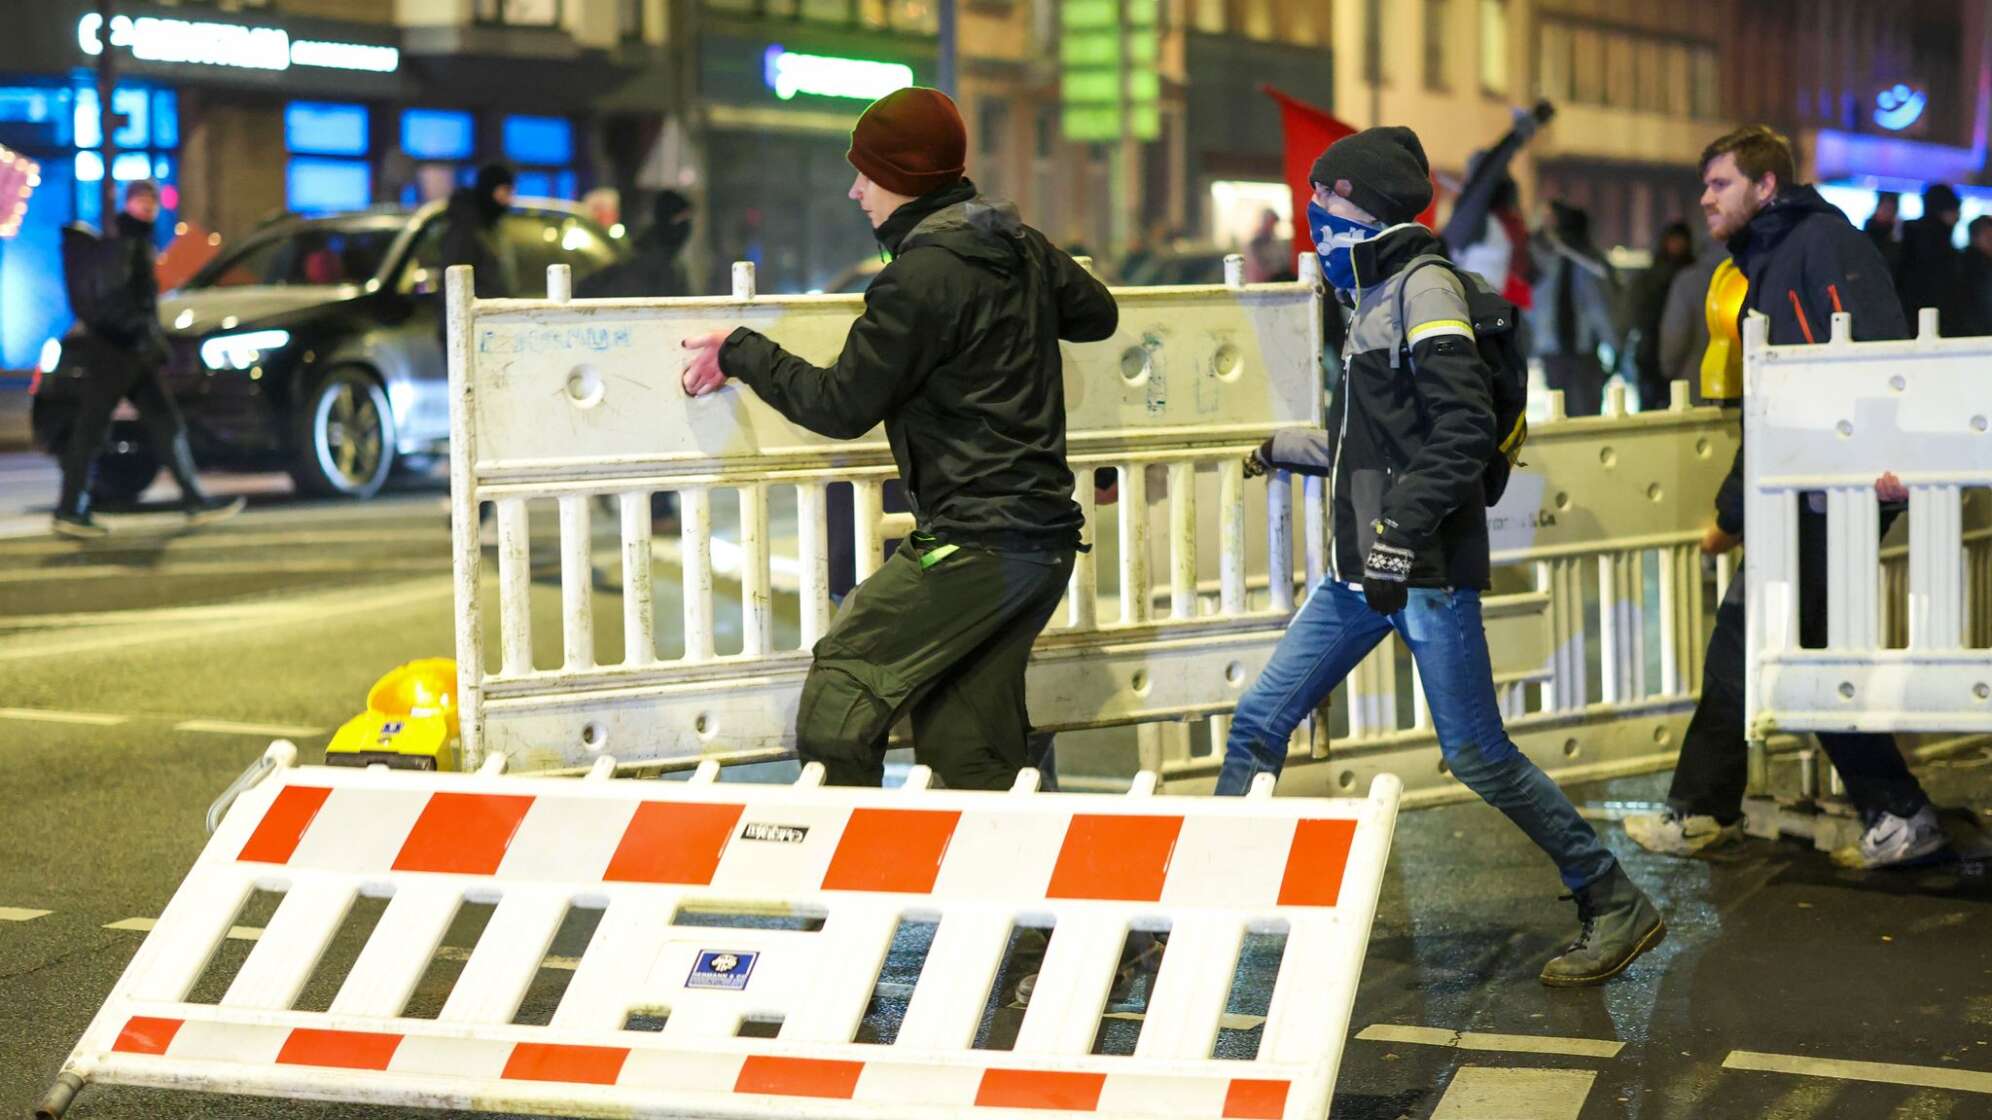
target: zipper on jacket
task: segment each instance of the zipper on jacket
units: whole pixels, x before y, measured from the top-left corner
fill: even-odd
[[[1339,569],[1338,529],[1335,506],[1339,480],[1339,464],[1344,452],[1347,435],[1349,410],[1354,391],[1355,357],[1353,351],[1344,363],[1344,374],[1341,387],[1343,415],[1330,474],[1330,492],[1328,496],[1328,570],[1332,578],[1339,581],[1344,578]],[[1360,292],[1362,287],[1353,251],[1350,255],[1351,273],[1356,282],[1356,291],[1352,293],[1354,306],[1348,337],[1353,341],[1356,324],[1361,312]]]

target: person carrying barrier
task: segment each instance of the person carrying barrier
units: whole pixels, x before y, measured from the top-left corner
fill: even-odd
[[[1008,789],[1030,758],[1024,675],[1032,646],[1064,593],[1084,526],[1067,460],[1060,340],[1096,341],[1113,334],[1119,311],[1108,289],[1004,204],[985,198],[964,174],[965,128],[954,102],[937,90],[911,86],[869,105],[853,129],[848,159],[859,172],[848,196],[863,209],[891,262],[873,279],[840,354],[827,368],[815,366],[745,327],[685,340],[693,354],[682,379],[687,394],[704,396],[736,377],[792,422],[831,438],[856,439],[882,422],[918,526],[891,558],[848,597],[815,652],[797,709],[796,746],[802,760],[823,762],[831,784],[880,784],[887,733],[901,713],[910,710],[917,757],[954,789]]]
[[[1498,450],[1492,370],[1478,348],[1466,279],[1443,259],[1439,238],[1414,220],[1430,201],[1429,167],[1418,136],[1406,127],[1377,127],[1337,141],[1314,163],[1310,215],[1328,282],[1354,311],[1343,359],[1348,373],[1333,399],[1326,430],[1283,431],[1247,458],[1248,475],[1276,467],[1330,478],[1333,530],[1330,570],[1310,594],[1234,713],[1216,792],[1243,795],[1258,772],[1280,772],[1294,728],[1395,628],[1418,666],[1444,759],[1454,775],[1508,817],[1554,860],[1578,907],[1582,930],[1567,950],[1546,964],[1539,978],[1550,986],[1590,986],[1616,975],[1665,936],[1664,919],[1558,787],[1516,748],[1500,721],[1479,599],[1490,580],[1485,475]]]
[[[1741,313],[1766,315],[1772,345],[1812,344],[1830,339],[1832,314],[1850,312],[1854,340],[1905,339],[1909,331],[1882,252],[1811,186],[1798,185],[1789,141],[1765,125],[1735,129],[1711,143],[1702,156],[1703,210],[1711,237],[1727,249],[1749,284]],[[1745,580],[1731,580],[1709,641],[1699,701],[1685,734],[1664,811],[1626,817],[1626,834],[1643,847],[1664,854],[1686,857],[1741,840],[1748,762],[1745,722],[1746,637]],[[1906,766],[1890,734],[1821,732],[1818,737],[1868,828],[1858,843],[1835,853],[1836,861],[1855,867],[1887,867],[1928,857],[1947,842],[1928,797]],[[1823,494],[1807,494],[1799,519],[1799,628],[1803,647],[1823,646],[1827,631],[1827,528]],[[1737,548],[1744,536],[1744,465],[1742,446],[1717,496],[1715,521],[1704,534],[1701,550],[1714,556]],[[1891,472],[1877,480],[1883,534],[1900,513],[1908,492]]]

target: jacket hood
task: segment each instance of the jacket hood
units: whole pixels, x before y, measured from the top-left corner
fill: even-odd
[[[905,203],[876,228],[874,235],[882,249],[888,254],[896,255],[905,249],[904,243],[914,229],[931,216],[944,209],[974,199],[978,193],[972,182],[964,178],[958,182],[917,197]]]
[[[942,205],[921,215],[901,237],[895,253],[902,254],[914,248],[928,245],[946,249],[962,260],[1006,273],[1021,259],[1024,224],[1013,203],[985,198],[964,180],[965,191],[952,189],[933,193],[944,200]]]
[[[1387,228],[1375,236],[1354,246],[1350,251],[1358,281],[1364,290],[1388,280],[1416,258],[1428,255],[1445,255],[1443,244],[1435,233],[1426,226],[1413,222]]]
[[[1743,230],[1728,240],[1728,247],[1739,268],[1748,273],[1750,260],[1772,251],[1802,222],[1814,216],[1823,216],[1851,226],[1843,212],[1823,198],[1813,186],[1805,185],[1787,189],[1758,211]]]
[[[155,222],[144,221],[120,210],[115,216],[114,227],[118,236],[137,239],[151,237],[155,229]]]

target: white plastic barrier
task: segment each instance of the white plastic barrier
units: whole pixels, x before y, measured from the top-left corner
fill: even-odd
[[[1941,339],[1934,312],[1926,311],[1915,340],[1854,343],[1849,315],[1834,315],[1831,340],[1823,345],[1770,346],[1764,320],[1746,323],[1746,489],[1748,634],[1747,721],[1753,740],[1793,731],[1992,732],[1992,654],[1985,648],[1992,556],[1982,533],[1966,536],[1965,490],[1992,486],[1992,384],[1985,373],[1992,349],[1980,338]],[[1825,649],[1802,649],[1797,619],[1800,503],[1811,503],[1826,515],[1829,632]],[[1880,547],[1876,479],[1891,471],[1910,489],[1905,577],[1886,578]],[[1907,591],[1906,631],[1895,645],[1882,607],[1890,590]]]
[[[551,269],[548,301],[474,300],[466,271],[450,273],[449,308],[458,673],[467,764],[498,753],[520,770],[584,769],[605,752],[631,764],[774,758],[791,749],[794,709],[812,645],[829,625],[827,484],[847,480],[856,489],[852,531],[860,580],[878,564],[880,540],[898,532],[881,514],[882,485],[896,473],[881,434],[833,441],[792,425],[740,385],[694,401],[680,391],[681,339],[745,323],[813,361],[836,355],[862,301],[850,296],[755,297],[751,265],[740,264],[733,298],[571,302],[564,266]],[[1225,713],[1265,661],[1293,605],[1293,511],[1303,508],[1308,573],[1322,570],[1319,479],[1298,504],[1284,475],[1263,494],[1244,485],[1241,458],[1275,430],[1320,422],[1320,288],[1306,279],[1289,285],[1119,289],[1120,328],[1110,341],[1065,347],[1068,442],[1090,539],[1100,541],[1091,468],[1108,465],[1119,472],[1117,571],[1101,573],[1094,554],[1079,555],[1060,627],[1041,642],[1030,679],[1033,718],[1048,730],[1104,726]],[[557,658],[534,663],[531,502],[557,505],[561,633]],[[780,641],[769,510],[792,496],[799,558],[796,632]],[[725,543],[742,605],[739,651],[719,651],[715,637],[716,517],[737,512],[737,534]],[[661,539],[676,548],[683,647],[661,657],[651,562]],[[595,599],[599,568],[619,567],[621,657],[599,647]],[[499,656],[492,665],[483,646],[494,597],[484,578],[478,511],[495,506]],[[1149,472],[1168,479],[1166,561],[1151,557]],[[604,566],[590,552],[595,502],[614,503],[618,557]],[[676,532],[655,533],[651,500],[655,492],[676,493],[681,520]],[[1215,540],[1199,533],[1198,494],[1215,488]],[[1205,610],[1198,578],[1215,559],[1216,594]],[[1157,610],[1149,589],[1156,581],[1168,588],[1167,610]]]
[[[689,783],[608,779],[608,760],[588,780],[479,774],[431,774],[297,766],[287,743],[272,748],[282,766],[236,802],[79,1043],[39,1114],[57,1118],[87,1083],[119,1084],[401,1105],[590,1116],[820,1117],[940,1120],[1039,1108],[1131,1118],[1318,1120],[1327,1112],[1394,826],[1399,783],[1381,778],[1366,799],[1272,799],[1269,778],[1244,799],[1151,797],[1152,776],[1124,796],[1035,794],[1033,770],[1009,793],[927,791],[921,768],[902,790],[822,789],[813,765],[795,786],[717,783],[710,763]],[[1018,925],[1050,927],[1036,985],[1009,1050],[975,1045],[1007,943]],[[1213,1055],[1248,933],[1285,935],[1254,1055]],[[1096,1036],[1130,930],[1168,933],[1131,1054],[1103,1053]],[[938,923],[890,1044],[857,1040],[903,918]],[[434,1017],[413,1017],[410,996],[442,997],[425,977],[460,909],[496,903]],[[282,892],[282,899],[218,1000],[190,997],[221,986],[204,973],[254,890]],[[567,985],[540,1026],[522,1021],[521,1005],[559,947]],[[337,943],[350,966],[322,1011],[298,1005]],[[698,920],[707,912],[816,917],[816,928],[745,928]],[[599,913],[583,947],[557,946],[556,936],[576,909]],[[347,939],[360,897],[389,900],[357,948]],[[744,1022],[780,1022],[774,1036],[747,1037]]]

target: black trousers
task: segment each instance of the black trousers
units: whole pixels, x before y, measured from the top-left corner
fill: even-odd
[[[1575,355],[1549,355],[1541,358],[1547,387],[1564,392],[1565,415],[1572,417],[1600,415],[1607,376],[1595,353]]]
[[[1739,572],[1719,606],[1706,657],[1700,699],[1684,738],[1667,801],[1680,813],[1710,815],[1724,823],[1739,819],[1747,777],[1744,687],[1746,659],[1744,580]],[[1846,786],[1849,798],[1866,815],[1883,811],[1909,817],[1929,802],[1926,794],[1905,764],[1892,735],[1871,733],[1819,733],[1817,738]],[[1799,615],[1801,647],[1823,647],[1828,629],[1825,516],[1806,509],[1800,517]],[[1885,534],[1891,516],[1882,523]]]
[[[120,402],[129,398],[137,410],[155,454],[167,465],[186,500],[193,501],[201,495],[186,437],[185,423],[172,398],[165,390],[159,369],[128,356],[108,354],[93,359],[83,383],[72,429],[60,457],[62,483],[59,510],[79,513],[85,508],[93,465],[111,428],[113,415]]]
[[[903,543],[880,569],[851,592],[830,629],[814,648],[814,661],[803,688],[797,715],[797,750],[802,760],[823,762],[830,785],[879,785],[890,728],[902,712],[910,710],[916,757],[953,789],[1007,789],[1045,744],[1031,733],[1023,683],[1031,648],[1059,602],[1073,566],[1073,552],[1013,553],[941,545],[919,534]]]

